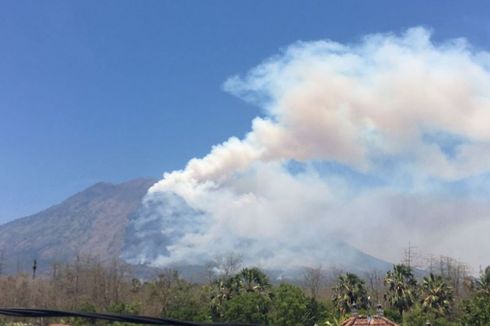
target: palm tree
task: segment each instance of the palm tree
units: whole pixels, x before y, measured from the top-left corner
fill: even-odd
[[[422,309],[427,312],[429,311],[434,313],[440,316],[444,316],[448,314],[450,310],[453,299],[453,294],[452,287],[449,286],[440,275],[435,276],[432,272],[429,277],[424,277],[422,284],[421,293],[422,294],[421,303]]]
[[[211,313],[213,320],[220,320],[223,316],[223,306],[225,302],[230,299],[230,292],[229,288],[227,288],[226,284],[226,280],[222,279],[217,279],[212,282],[209,288],[210,300],[210,305]]]
[[[476,288],[478,292],[487,293],[485,294],[490,294],[490,266],[487,266],[484,271],[484,272],[481,273],[480,279],[476,280]]]
[[[231,277],[226,276],[215,280],[211,284],[210,290],[211,308],[213,319],[221,320],[224,312],[223,310],[226,302],[244,293],[249,293],[254,292],[264,296],[266,299],[270,299],[271,287],[267,276],[258,268],[245,268],[239,273]]]
[[[242,290],[248,292],[256,292],[260,293],[269,292],[271,286],[267,276],[258,268],[244,268],[243,270],[232,278],[232,282]]]
[[[341,326],[347,318],[346,316],[342,315],[337,318],[336,316],[332,316],[331,319],[331,320],[326,321],[325,324],[327,326]]]
[[[414,304],[416,300],[416,281],[410,267],[402,264],[394,266],[392,271],[387,272],[384,282],[388,289],[384,297],[387,302],[398,310],[401,318],[403,318],[403,312],[409,310]]]
[[[351,273],[347,273],[339,276],[337,283],[333,290],[334,292],[334,296],[333,301],[339,311],[343,314],[350,312],[355,304],[360,308],[367,308],[367,304],[368,300],[367,296],[367,292],[365,288],[364,283],[357,275]]]

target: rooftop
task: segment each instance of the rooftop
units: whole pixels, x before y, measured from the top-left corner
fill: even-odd
[[[356,326],[367,325],[388,326],[399,326],[399,325],[392,321],[384,317],[380,316],[366,316],[361,315],[357,316],[353,316],[349,318],[340,325],[343,326]]]

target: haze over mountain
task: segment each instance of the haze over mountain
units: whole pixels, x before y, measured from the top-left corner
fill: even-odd
[[[137,250],[127,252],[127,259],[163,266],[208,260],[225,252],[244,252],[247,265],[258,265],[272,269],[284,266],[311,266],[330,259],[335,252],[341,258],[349,254],[334,243],[338,237],[363,250],[389,261],[397,261],[409,241],[420,249],[422,256],[447,255],[467,263],[476,271],[481,264],[489,265],[490,193],[490,52],[476,48],[464,38],[437,40],[429,28],[413,27],[399,33],[381,33],[367,34],[357,41],[342,43],[327,39],[294,42],[245,72],[230,76],[223,84],[224,91],[262,109],[262,113],[251,120],[249,132],[232,134],[210,148],[208,154],[195,156],[179,169],[167,170],[162,179],[151,188],[144,200],[144,211],[132,222],[141,242]],[[167,253],[154,257],[151,236],[157,227],[173,239]],[[193,222],[170,232],[164,227],[169,220],[181,222],[181,215]]]
[[[145,227],[148,238],[142,239],[137,237],[141,232],[134,233],[133,225],[128,223],[132,219],[141,219],[140,214],[149,212],[141,209],[142,200],[150,186],[154,184],[156,180],[146,179],[137,179],[118,184],[100,182],[39,213],[18,219],[0,226],[0,248],[3,272],[8,273],[19,271],[29,272],[33,260],[37,259],[42,270],[54,262],[65,262],[74,260],[77,255],[98,257],[101,261],[109,262],[121,256],[123,250],[135,255],[143,249],[149,261],[167,252],[166,246],[174,241],[174,237],[184,233],[193,228],[191,219],[176,215],[164,225],[155,225],[149,220]],[[358,271],[389,268],[390,264],[368,255],[339,240],[334,240],[335,244],[343,254],[331,255],[332,259],[318,262],[318,265],[342,267]],[[163,223],[161,219],[156,219],[152,222]]]
[[[105,262],[119,256],[123,245],[124,231],[129,217],[137,208],[148,189],[155,181],[150,179],[136,179],[120,184],[115,184],[100,182],[72,196],[60,203],[38,213],[18,219],[0,226],[0,251],[3,256],[4,269],[8,272],[12,272],[19,268],[27,271],[33,259],[37,259],[41,265],[55,261],[72,261],[77,254],[94,256]]]

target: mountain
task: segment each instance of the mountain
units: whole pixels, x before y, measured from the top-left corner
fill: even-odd
[[[94,256],[103,261],[107,261],[119,256],[123,245],[125,228],[129,217],[137,208],[148,189],[157,180],[145,179],[138,179],[118,184],[100,182],[70,197],[61,203],[53,206],[36,214],[18,219],[0,226],[0,256],[5,272],[14,272],[18,270],[28,271],[33,260],[37,259],[41,267],[54,261],[72,261],[77,254]]]
[[[40,272],[45,271],[54,262],[72,262],[77,255],[95,257],[102,261],[108,262],[121,256],[124,250],[135,255],[144,251],[151,259],[165,252],[165,246],[170,241],[169,234],[178,236],[186,229],[192,228],[192,219],[187,219],[185,210],[174,220],[163,220],[153,215],[153,219],[145,218],[148,223],[143,225],[146,231],[144,238],[134,238],[134,230],[131,226],[130,220],[142,214],[141,201],[149,188],[157,180],[145,179],[137,179],[117,184],[100,182],[72,196],[60,203],[36,214],[18,219],[0,226],[0,263],[5,273],[13,273],[17,271],[30,272],[33,260],[37,260]],[[327,255],[323,265],[335,266],[345,270],[360,272],[374,270],[388,270],[391,264],[371,256],[340,240],[329,244],[328,248],[337,248]],[[204,266],[180,266],[179,270],[186,276],[207,274]],[[151,269],[144,266],[135,266],[134,270],[144,273]],[[173,230],[173,232],[161,232],[162,229]],[[274,271],[279,275],[284,275],[282,271]],[[299,276],[303,271],[296,271]]]

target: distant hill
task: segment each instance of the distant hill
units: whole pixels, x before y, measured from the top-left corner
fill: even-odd
[[[118,184],[100,182],[70,197],[61,203],[53,206],[36,214],[18,219],[0,226],[0,256],[4,271],[10,273],[20,270],[28,272],[33,260],[37,259],[41,267],[54,262],[72,261],[77,254],[94,256],[103,261],[107,261],[119,256],[123,245],[125,228],[129,217],[137,208],[148,189],[157,180],[145,179],[138,179]]]
[[[19,271],[30,272],[33,260],[37,259],[40,272],[46,272],[53,262],[66,262],[73,261],[77,255],[96,257],[102,261],[108,262],[120,257],[125,247],[137,247],[131,233],[130,220],[140,213],[140,204],[149,187],[157,180],[145,179],[137,179],[117,184],[100,182],[72,196],[60,203],[36,214],[18,219],[0,226],[0,261],[4,273],[13,273]],[[391,264],[366,254],[342,241],[331,239],[327,247],[337,249],[321,263],[324,267],[337,266],[344,270],[359,272],[374,270],[388,270]],[[159,229],[167,227],[177,227],[170,221],[161,221],[158,227],[150,223],[153,230],[148,229],[149,239],[138,239],[152,245],[155,256],[165,251],[165,245],[168,241]],[[204,266],[180,266],[179,270],[186,276],[202,275],[206,273]],[[135,266],[134,270],[143,275],[153,269],[143,266]],[[302,271],[288,271],[288,275],[301,275]],[[285,274],[281,271],[272,271],[277,276]],[[180,225],[185,228],[190,226]]]

